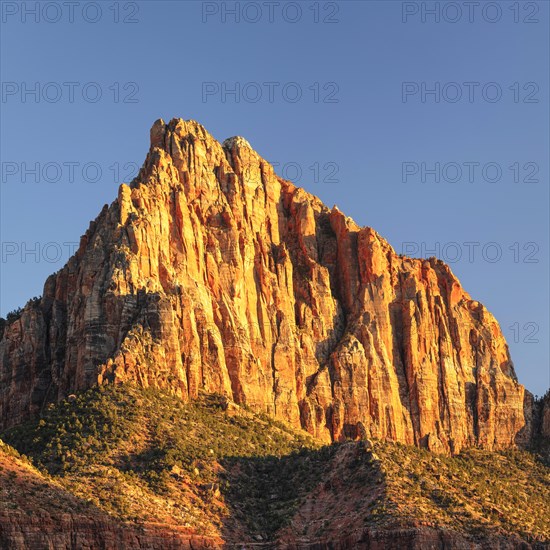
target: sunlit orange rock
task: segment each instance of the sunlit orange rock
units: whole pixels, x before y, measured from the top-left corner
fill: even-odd
[[[359,227],[336,208],[328,209],[314,196],[275,175],[272,166],[260,157],[242,137],[231,138],[220,145],[199,123],[174,119],[168,125],[159,119],[151,130],[151,148],[136,180],[120,186],[118,198],[92,222],[77,251],[64,268],[47,280],[41,302],[27,306],[19,319],[6,327],[0,346],[0,420],[5,427],[39,411],[46,403],[98,383],[132,380],[142,384],[166,387],[187,400],[202,390],[217,392],[304,429],[326,441],[363,436],[396,440],[447,452],[478,444],[487,449],[511,446],[530,437],[530,415],[523,410],[530,396],[517,381],[506,343],[495,318],[463,290],[448,266],[436,259],[413,259],[399,255],[374,229]]]

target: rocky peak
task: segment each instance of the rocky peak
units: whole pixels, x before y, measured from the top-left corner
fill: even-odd
[[[277,176],[271,165],[259,156],[241,136],[218,143],[198,122],[175,119],[166,124],[160,118],[151,128],[151,148],[136,180],[120,186],[117,200],[103,210],[82,239],[79,251],[61,271],[47,279],[42,300],[25,308],[20,318],[6,327],[0,346],[0,422],[5,427],[41,410],[45,403],[98,383],[130,381],[167,388],[185,400],[197,396],[200,390],[225,394],[233,400],[277,417],[326,441],[364,436],[395,440],[446,452],[476,445],[488,448],[509,447],[530,437],[529,395],[516,379],[506,343],[494,316],[466,293],[447,265],[436,259],[422,260],[399,256],[375,230],[357,225],[336,208],[329,210],[316,197]]]
[[[237,150],[241,148],[244,148],[252,150],[250,143],[246,139],[241,136],[233,136],[223,141],[222,146],[226,149],[230,151]]]

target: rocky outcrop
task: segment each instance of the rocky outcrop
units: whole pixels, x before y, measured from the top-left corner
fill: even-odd
[[[498,537],[482,542],[477,542],[465,537],[461,534],[450,530],[420,527],[416,528],[409,528],[377,530],[366,529],[351,536],[334,539],[321,540],[314,542],[298,541],[280,544],[276,547],[285,550],[401,550],[405,548],[409,550],[544,550],[548,546],[543,543],[529,544],[517,537]]]
[[[0,543],[11,550],[48,550],[52,548],[63,550],[102,548],[106,550],[117,550],[121,548],[132,550],[215,550],[224,548],[238,550],[245,548],[266,550],[276,548],[283,550],[401,550],[405,548],[412,550],[441,549],[454,550],[542,550],[548,547],[543,543],[530,544],[514,537],[492,539],[484,543],[473,542],[459,533],[440,529],[418,528],[372,531],[367,529],[352,536],[327,540],[309,541],[297,539],[291,542],[263,543],[227,543],[220,540],[197,536],[182,535],[170,528],[160,526],[156,528],[149,526],[140,528],[132,525],[119,525],[113,521],[101,521],[64,514],[62,518],[46,516],[32,517],[17,512],[9,514],[0,514]]]
[[[330,210],[311,194],[276,176],[271,166],[257,154],[243,138],[231,138],[220,145],[199,123],[174,119],[168,125],[159,119],[151,130],[151,148],[137,178],[129,185],[121,184],[117,200],[104,208],[82,238],[79,249],[63,269],[46,280],[42,299],[27,306],[18,319],[6,326],[0,346],[0,419],[4,428],[40,411],[45,403],[100,382],[129,380],[168,388],[186,400],[202,390],[217,392],[304,429],[325,441],[364,436],[390,439],[447,452],[474,445],[490,449],[511,446],[530,437],[529,396],[516,378],[507,345],[494,316],[466,293],[447,265],[434,258],[427,260],[402,257],[370,227],[359,227],[335,207]]]
[[[535,452],[544,463],[550,466],[550,389],[545,395],[536,400],[533,405],[533,413],[531,418],[532,430],[532,439],[530,449]]]
[[[540,437],[550,441],[550,392],[547,392],[545,396],[541,400],[540,406],[539,433]]]
[[[52,548],[59,550],[93,549],[118,550],[122,548],[130,550],[196,550],[219,549],[223,547],[223,543],[219,540],[182,533],[170,526],[151,526],[141,527],[130,524],[118,523],[106,515],[101,519],[73,514],[45,514],[37,515],[18,511],[0,514],[0,546],[12,550],[48,550]]]

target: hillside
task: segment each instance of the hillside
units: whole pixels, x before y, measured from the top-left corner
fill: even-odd
[[[185,403],[166,392],[129,385],[109,385],[89,390],[45,410],[42,418],[2,433],[2,439],[29,457],[35,467],[5,444],[1,448],[0,546],[21,549],[33,537],[41,542],[32,548],[47,548],[46,541],[57,540],[56,548],[74,548],[52,537],[100,537],[99,525],[107,525],[112,549],[123,536],[127,548],[141,548],[132,536],[160,537],[150,548],[169,548],[168,539],[181,549],[192,540],[191,548],[227,547],[330,548],[372,548],[422,548],[446,540],[449,548],[546,548],[550,540],[550,469],[528,452],[516,450],[493,452],[472,449],[450,458],[413,447],[389,442],[358,441],[323,446],[306,434],[239,406],[219,395],[201,395],[199,400]],[[60,535],[55,528],[56,518],[64,518],[67,532]]]
[[[118,519],[77,492],[62,478],[51,476],[43,469],[38,469],[11,447],[0,441],[0,548],[8,550],[34,550],[100,548],[112,550],[124,548],[148,548],[152,550],[190,550],[198,548],[219,548],[220,541],[195,535],[193,530],[162,525],[150,522],[145,525]]]

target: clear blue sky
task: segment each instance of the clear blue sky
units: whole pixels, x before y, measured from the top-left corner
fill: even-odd
[[[549,385],[549,36],[549,2],[482,2],[469,13],[465,2],[439,2],[439,22],[430,11],[437,3],[388,1],[310,2],[284,2],[278,4],[239,2],[239,22],[231,12],[237,3],[159,1],[79,3],[71,14],[62,2],[41,3],[38,16],[30,12],[37,2],[2,2],[1,45],[2,112],[1,131],[2,182],[1,229],[2,250],[0,308],[3,315],[41,292],[45,278],[64,264],[71,248],[101,208],[115,198],[119,180],[128,180],[134,166],[142,164],[148,147],[148,130],[155,119],[177,117],[198,119],[219,140],[242,134],[266,159],[279,163],[286,177],[295,178],[297,165],[303,174],[297,183],[384,235],[397,250],[430,256],[439,242],[439,255],[450,262],[467,291],[494,312],[509,342],[519,378],[533,393],[542,394]],[[22,172],[39,164],[40,175],[27,174],[24,182]],[[231,93],[221,94],[239,84],[239,103]],[[439,164],[439,183],[431,171]],[[39,96],[31,94],[37,82]]]

